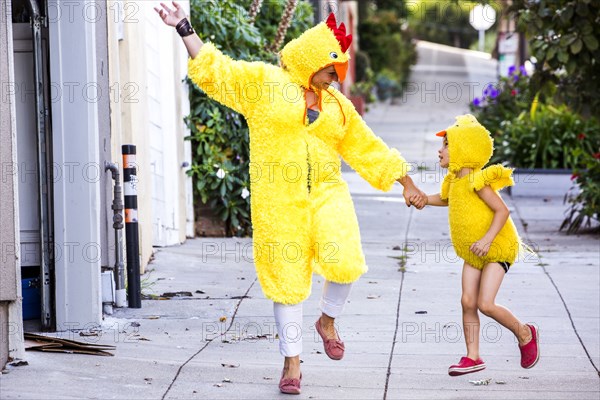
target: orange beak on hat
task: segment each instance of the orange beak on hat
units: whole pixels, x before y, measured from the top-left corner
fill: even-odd
[[[437,133],[436,132],[436,136],[441,137],[445,137],[447,133],[446,130],[442,130],[444,131],[441,131]]]
[[[344,81],[347,73],[349,63],[346,61],[345,63],[341,64],[333,64],[334,67],[340,83]]]

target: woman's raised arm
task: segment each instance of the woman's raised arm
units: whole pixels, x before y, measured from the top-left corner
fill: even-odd
[[[155,11],[159,14],[164,23],[169,26],[175,27],[182,38],[189,55],[192,59],[195,58],[204,44],[197,34],[193,30],[186,16],[185,12],[179,4],[174,1],[172,3],[175,10],[173,10],[165,4],[161,2],[160,4],[162,8],[154,7]]]

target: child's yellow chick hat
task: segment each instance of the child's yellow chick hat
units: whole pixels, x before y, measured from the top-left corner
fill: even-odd
[[[455,173],[464,168],[480,169],[489,162],[494,150],[492,138],[489,131],[482,125],[477,120],[472,114],[467,114],[456,117],[456,123],[445,130],[436,133],[436,136],[447,137],[450,160],[448,170]]]
[[[340,82],[344,80],[348,69],[349,55],[346,53],[352,41],[352,35],[346,35],[346,28],[342,22],[338,28],[334,13],[331,13],[326,22],[322,22],[306,31],[302,35],[288,43],[281,51],[281,61],[289,72],[293,81],[306,88],[310,88],[313,75],[320,70],[329,66],[334,66]]]

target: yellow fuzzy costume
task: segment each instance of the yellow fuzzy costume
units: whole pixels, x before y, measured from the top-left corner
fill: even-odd
[[[313,74],[332,64],[342,80],[350,58],[345,52],[349,42],[336,37],[330,23],[323,22],[308,30],[298,38],[289,42],[281,51],[282,68],[261,62],[236,61],[222,54],[214,44],[206,43],[195,58],[189,61],[189,76],[209,96],[245,116],[250,129],[250,148],[251,206],[254,237],[254,259],[258,277],[265,296],[278,303],[295,304],[302,302],[310,295],[313,271],[330,281],[344,284],[356,281],[367,269],[361,247],[358,223],[347,185],[341,176],[340,156],[376,189],[390,191],[394,182],[408,173],[408,165],[396,150],[391,150],[366,125],[347,98],[331,87],[320,92],[320,115],[312,124],[308,124],[305,89],[310,88]]]
[[[478,195],[477,191],[488,185],[497,192],[504,187],[513,185],[512,170],[498,164],[482,169],[492,156],[493,150],[493,142],[488,131],[471,115],[456,116],[456,124],[444,130],[448,141],[449,165],[449,172],[442,183],[440,197],[448,201],[450,233],[453,245],[458,256],[476,268],[481,270],[487,263],[504,261],[514,263],[521,247],[521,242],[514,224],[510,216],[494,240],[487,255],[481,258],[470,251],[470,246],[483,237],[490,227],[494,213]],[[471,173],[457,179],[456,174],[463,168],[472,168]]]

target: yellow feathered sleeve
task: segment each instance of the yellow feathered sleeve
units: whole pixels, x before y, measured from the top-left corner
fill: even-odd
[[[205,92],[208,96],[226,106],[248,117],[253,109],[259,109],[257,102],[270,96],[264,96],[264,77],[268,75],[268,68],[275,69],[277,68],[262,62],[251,62],[235,60],[225,55],[211,43],[207,41],[195,58],[188,60],[188,74],[192,81]]]
[[[485,186],[490,186],[495,192],[505,187],[514,185],[514,181],[512,177],[513,169],[507,168],[499,164],[495,164],[474,173],[472,181],[472,186],[474,190],[479,191]]]
[[[360,176],[366,180],[375,188],[384,191],[389,191],[396,180],[406,175],[411,169],[409,165],[396,149],[391,149],[377,136],[372,131],[352,106],[344,110],[348,119],[346,131],[338,145],[338,149],[342,157]]]

